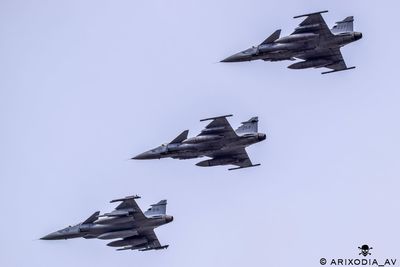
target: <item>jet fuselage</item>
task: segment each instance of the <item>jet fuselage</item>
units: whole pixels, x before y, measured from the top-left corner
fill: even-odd
[[[70,226],[42,237],[41,240],[56,240],[76,238],[80,237],[87,238],[95,238],[104,239],[123,238],[126,236],[134,236],[139,230],[153,229],[172,221],[173,217],[169,215],[163,215],[155,217],[145,219],[147,220],[136,221],[131,218],[127,217],[126,222],[114,220],[119,218],[108,217],[100,218],[93,223],[79,224],[74,226]]]
[[[262,133],[252,133],[230,138],[223,138],[217,135],[213,136],[200,136],[189,138],[181,143],[175,144],[166,144],[140,154],[133,158],[136,159],[158,159],[172,157],[170,158],[185,159],[197,158],[199,157],[206,156],[210,153],[218,151],[228,150],[248,146],[257,143],[266,139],[266,135]]]
[[[347,33],[342,33],[334,35],[330,38],[320,38],[319,34],[309,33],[305,33],[295,34],[283,37],[280,38],[271,43],[258,45],[260,46],[250,48],[229,57],[220,62],[238,62],[258,60],[259,59],[267,61],[275,61],[288,60],[300,57],[306,53],[310,52],[311,53],[320,48],[335,48],[343,46],[358,40],[362,38],[362,34],[358,32],[349,32]]]

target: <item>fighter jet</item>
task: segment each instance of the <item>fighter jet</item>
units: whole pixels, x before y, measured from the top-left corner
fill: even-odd
[[[302,15],[293,18],[307,17],[295,30],[290,36],[280,37],[281,30],[276,31],[258,46],[250,48],[239,53],[233,55],[220,62],[239,62],[256,60],[260,59],[266,61],[276,61],[301,59],[302,61],[293,64],[287,67],[293,69],[318,68],[324,67],[333,70],[321,73],[324,74],[347,70],[356,68],[354,67],[347,67],[340,50],[341,47],[358,40],[362,38],[362,33],[353,31],[353,16],[350,16],[341,21],[337,22],[333,28],[329,29],[321,14],[329,11],[318,12]]]
[[[173,221],[173,216],[166,215],[166,209],[167,201],[163,200],[151,206],[147,211],[143,213],[135,201],[140,196],[129,196],[124,198],[112,200],[110,203],[121,202],[112,212],[100,215],[99,211],[96,212],[83,222],[60,230],[49,234],[41,238],[43,240],[55,240],[68,239],[82,237],[86,239],[91,239],[95,238],[104,240],[117,239],[106,245],[119,248],[116,250],[138,250],[142,251],[166,249],[168,245],[161,245],[154,231],[154,228],[169,223]]]
[[[239,166],[228,170],[233,170],[257,166],[261,165],[252,163],[245,149],[248,146],[257,143],[266,139],[266,134],[262,133],[258,133],[258,117],[254,117],[243,123],[238,129],[234,130],[229,123],[226,118],[233,115],[227,115],[199,120],[202,121],[213,120],[201,132],[200,134],[195,137],[188,138],[188,130],[184,131],[168,144],[164,144],[158,147],[138,155],[132,159],[142,160],[149,159],[158,159],[170,157],[176,159],[191,159],[206,156],[212,158],[195,164],[198,166],[205,167],[223,165],[234,165]]]

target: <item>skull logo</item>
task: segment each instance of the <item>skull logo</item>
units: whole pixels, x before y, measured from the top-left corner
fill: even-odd
[[[363,245],[360,247],[357,248],[361,250],[362,251],[358,254],[361,255],[362,255],[366,257],[367,255],[371,255],[371,253],[369,251],[374,248],[370,247],[369,246],[364,244],[365,245]]]

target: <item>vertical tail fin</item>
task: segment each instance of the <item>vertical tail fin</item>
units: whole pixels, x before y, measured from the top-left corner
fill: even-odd
[[[354,19],[353,16],[350,16],[339,22],[336,22],[336,24],[331,30],[333,34],[336,34],[346,32],[352,32],[354,31],[353,26]]]
[[[253,117],[247,121],[241,123],[243,124],[237,129],[236,128],[236,132],[238,135],[242,135],[248,133],[254,133],[258,132],[258,117]]]
[[[144,213],[146,215],[144,216],[150,217],[162,215],[164,215],[166,214],[166,210],[167,200],[162,200],[155,204],[152,204],[150,208]]]

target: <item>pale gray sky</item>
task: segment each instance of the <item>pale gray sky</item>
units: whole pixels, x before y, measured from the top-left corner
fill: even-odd
[[[203,266],[319,266],[320,257],[351,257],[357,255],[357,247],[365,243],[373,245],[375,257],[399,257],[399,178],[400,94],[398,85],[399,73],[398,1],[328,1],[306,0],[256,1],[191,1],[164,0],[144,1],[0,1],[0,200],[1,206],[0,235],[0,266],[174,266]],[[355,15],[355,29],[362,32],[365,38],[342,49],[348,66],[358,66],[355,70],[322,76],[319,70],[297,71],[286,69],[290,62],[226,64],[216,62],[234,53],[261,42],[279,27],[287,35],[302,21],[292,16],[327,9],[331,12],[323,15],[329,25],[350,15]],[[130,157],[172,139],[183,130],[190,129],[191,136],[197,134],[205,124],[198,121],[203,118],[232,113],[232,127],[257,114],[260,119],[259,130],[268,134],[268,140],[247,149],[254,163],[262,163],[261,167],[229,172],[226,167],[200,168],[193,165],[200,160],[129,161]],[[162,244],[170,244],[169,250],[146,252],[117,252],[100,240],[37,241],[44,234],[83,220],[96,210],[108,211],[115,207],[107,201],[133,194],[141,195],[140,206],[144,209],[160,199],[168,199],[168,213],[174,216],[174,222],[156,230]]]

